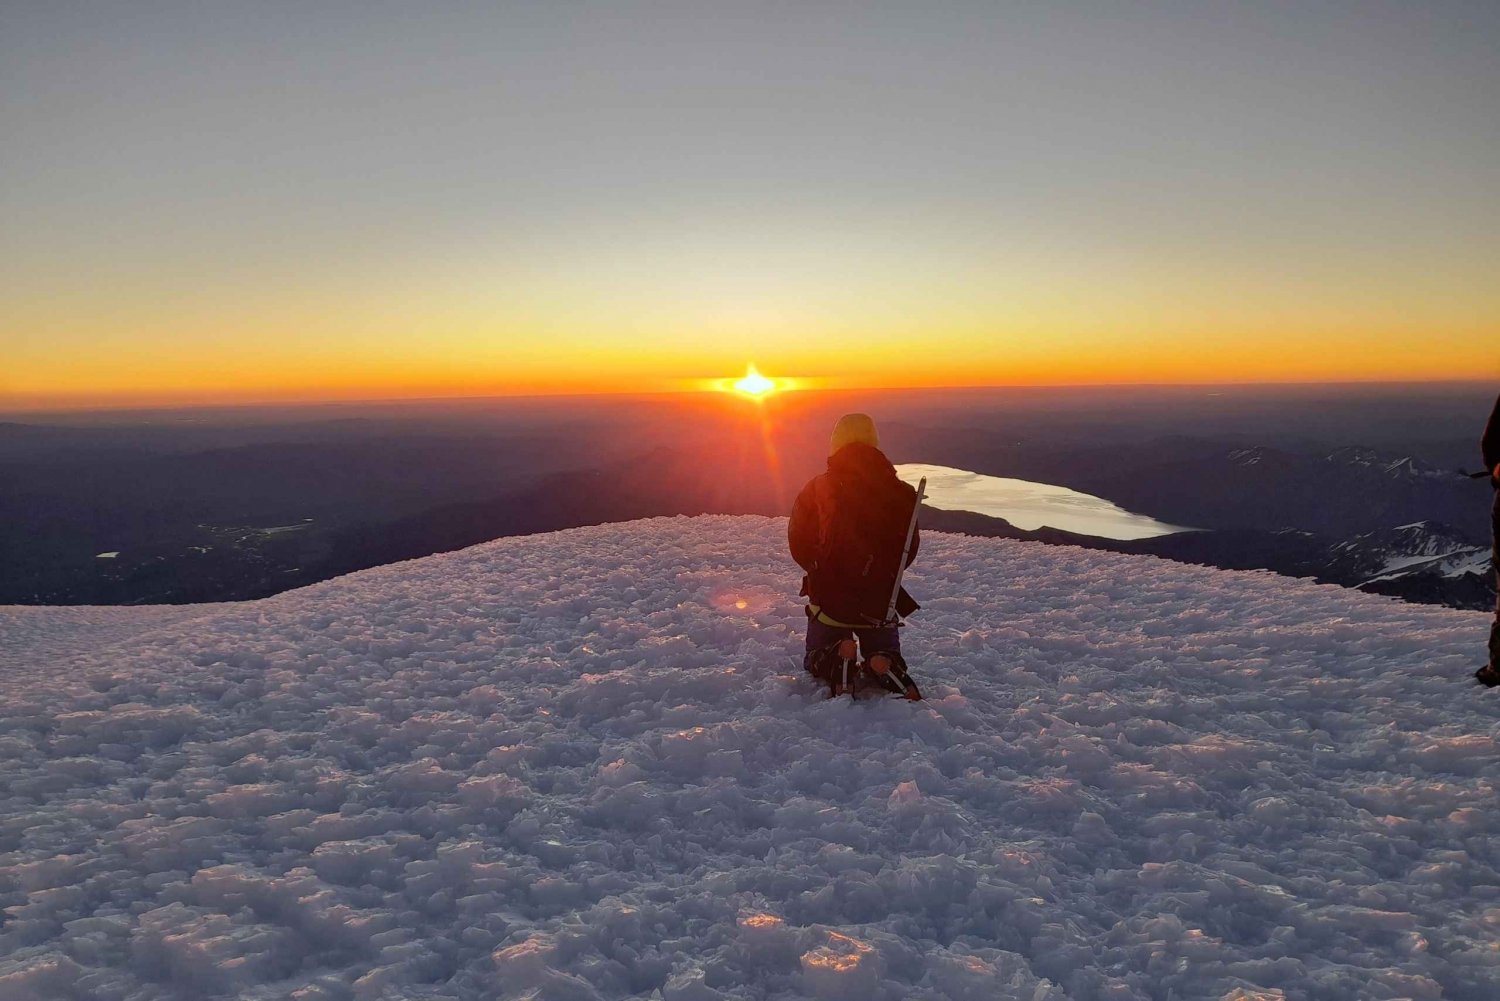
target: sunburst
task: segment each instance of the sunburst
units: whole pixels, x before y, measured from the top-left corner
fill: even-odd
[[[777,386],[776,381],[763,376],[752,363],[748,366],[746,375],[733,383],[733,388],[738,392],[753,398],[761,398],[776,390]]]

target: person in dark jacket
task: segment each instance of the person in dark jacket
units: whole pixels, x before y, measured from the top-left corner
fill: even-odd
[[[903,587],[898,594],[895,617],[888,617],[890,601],[917,498],[915,488],[899,480],[891,463],[881,451],[873,419],[863,414],[848,414],[839,420],[832,435],[826,471],[811,480],[797,496],[787,529],[791,556],[805,572],[801,593],[808,598],[804,667],[837,694],[842,684],[842,664],[862,654],[862,667],[890,691],[904,691],[908,698],[921,698],[901,655],[898,621],[919,607]],[[914,531],[906,565],[916,558],[920,535]]]
[[[1500,397],[1498,397],[1481,439],[1481,449],[1485,468],[1490,474],[1490,482],[1496,490],[1492,513],[1492,530],[1493,536],[1492,567],[1496,577],[1497,591],[1500,591]],[[1488,664],[1476,673],[1476,678],[1486,686],[1493,687],[1500,683],[1500,595],[1497,595],[1496,619],[1491,627],[1488,645]]]

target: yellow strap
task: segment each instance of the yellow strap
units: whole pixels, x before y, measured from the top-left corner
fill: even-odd
[[[817,604],[809,603],[808,608],[812,614],[820,623],[834,628],[863,629],[872,628],[868,624],[858,625],[841,622],[830,617],[823,613]]]

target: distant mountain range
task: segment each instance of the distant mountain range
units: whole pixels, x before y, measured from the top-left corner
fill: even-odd
[[[1073,478],[1086,485],[1063,483],[1168,522],[1217,528],[1298,529],[1343,539],[1424,520],[1452,526],[1461,537],[1477,544],[1488,539],[1488,491],[1458,471],[1435,468],[1411,456],[1386,454],[1361,446],[1345,446],[1323,453],[1302,453],[1262,446],[1214,450],[1194,456],[1184,445],[1168,449],[1156,462],[1149,448],[1129,451],[1135,461],[1129,469],[1096,473],[1082,471]]]
[[[820,440],[800,433],[775,441],[729,435],[667,446],[640,442],[639,453],[602,457],[594,435],[579,436],[594,452],[572,449],[567,435],[554,433],[485,440],[402,437],[332,443],[258,443],[161,458],[114,450],[12,460],[10,484],[0,488],[0,603],[53,604],[177,603],[256,598],[377,565],[468,546],[491,539],[658,515],[785,514],[798,487],[824,463]],[[1407,455],[1357,445],[1305,451],[1179,436],[1104,445],[1015,440],[996,433],[893,424],[887,428],[889,454],[898,461],[926,461],[1082,490],[1158,520],[1206,529],[1125,543],[1045,528],[1025,532],[1001,519],[958,511],[924,510],[925,528],[1151,555],[1229,569],[1262,569],[1421,602],[1475,609],[1494,607],[1495,595],[1488,564],[1489,490],[1481,483]],[[558,469],[568,456],[588,468]]]
[[[1496,592],[1489,548],[1443,523],[1423,521],[1339,539],[1297,529],[1237,529],[1196,531],[1132,541],[1102,539],[1046,528],[1031,532],[1018,529],[1003,520],[970,513],[924,509],[921,523],[929,529],[995,537],[1013,538],[1128,553],[1147,554],[1182,562],[1239,570],[1264,569],[1288,576],[1311,579],[1419,603],[1438,604],[1462,609],[1487,610],[1496,607]]]
[[[1423,522],[1338,540],[1296,529],[1273,531],[1252,529],[1206,530],[1132,541],[1101,539],[1048,528],[1027,532],[999,519],[971,513],[923,509],[922,524],[930,530],[959,532],[979,536],[1011,538],[1126,553],[1147,554],[1182,562],[1236,570],[1263,569],[1292,577],[1307,578],[1420,603],[1445,605],[1465,609],[1485,610],[1495,608],[1496,595],[1488,548],[1469,542],[1445,525]]]
[[[1414,601],[1472,609],[1494,609],[1496,598],[1489,543],[1482,525],[1489,497],[1480,484],[1458,471],[1440,469],[1409,456],[1395,456],[1357,445],[1335,449],[1320,459],[1279,453],[1263,448],[1232,450],[1226,458],[1239,467],[1273,466],[1331,489],[1341,504],[1351,498],[1364,504],[1368,513],[1354,521],[1366,523],[1379,513],[1456,512],[1463,515],[1467,528],[1429,516],[1340,538],[1326,530],[1315,532],[1302,528],[1238,534],[1225,541],[1217,565],[1259,563],[1272,570]],[[1158,554],[1174,558],[1173,545],[1193,545],[1187,538],[1161,539]]]
[[[1126,542],[1094,538],[1047,528],[1027,532],[998,519],[965,512],[924,510],[924,527],[1136,553],[1229,569],[1264,569],[1419,602],[1469,609],[1494,609],[1496,596],[1490,564],[1489,519],[1491,495],[1484,483],[1414,458],[1356,444],[1306,453],[1261,445],[1233,447],[1182,436],[1057,457],[1054,463],[1020,445],[996,455],[997,462],[984,470],[994,474],[1046,480],[1106,498],[1134,511],[1172,523],[1211,526],[1205,530]]]

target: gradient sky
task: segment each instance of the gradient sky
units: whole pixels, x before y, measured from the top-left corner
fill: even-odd
[[[1486,378],[1500,370],[1500,3],[648,3],[0,3],[0,407],[651,389],[745,369],[864,385]]]

